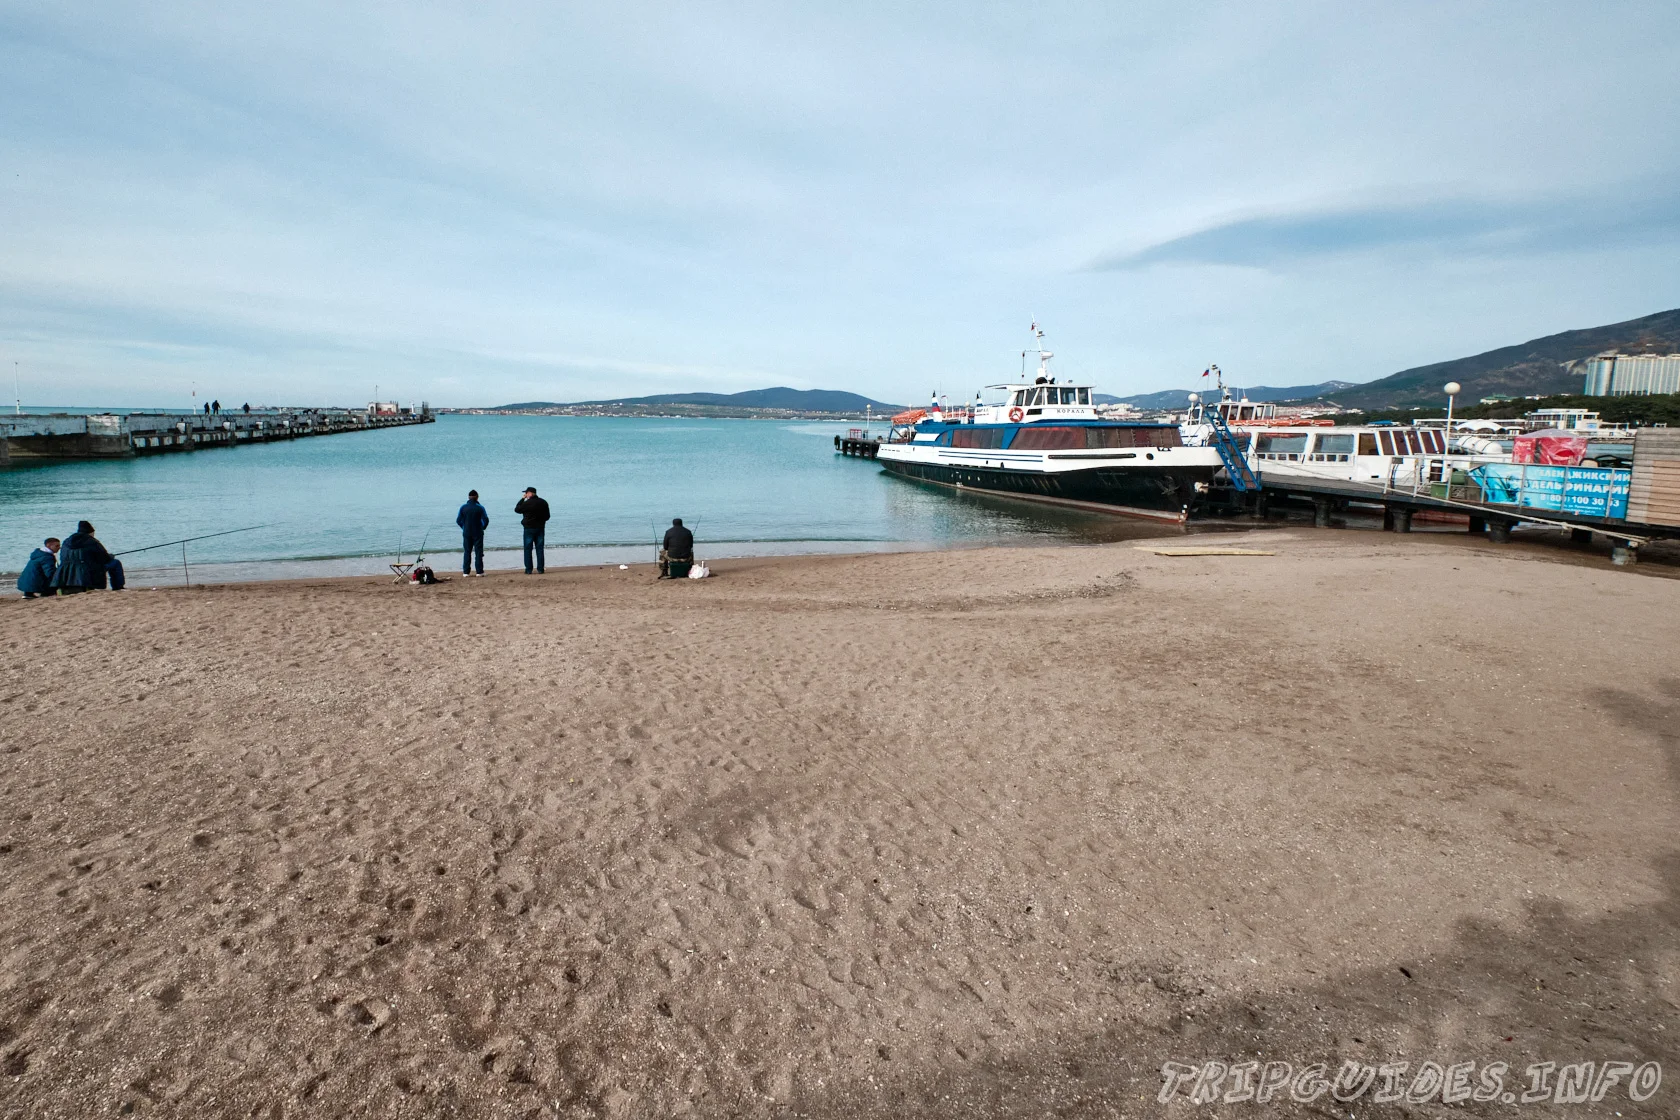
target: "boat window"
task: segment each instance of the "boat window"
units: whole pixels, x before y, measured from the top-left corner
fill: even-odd
[[[1077,391],[1071,387],[1064,387],[1060,389],[1060,403],[1066,405],[1072,405],[1077,403]]]
[[[1391,440],[1392,433],[1386,429],[1377,433],[1380,446],[1380,453],[1385,456],[1393,456],[1395,453]]]
[[[1377,445],[1375,433],[1365,432],[1358,434],[1358,455],[1377,455]]]
[[[1005,429],[988,427],[964,427],[951,432],[951,446],[962,448],[1000,448]]]
[[[939,446],[949,446],[952,444],[953,430],[947,430],[936,437],[934,443]]]
[[[1443,432],[1433,429],[1426,429],[1420,433],[1425,452],[1439,454],[1444,450],[1443,443]]]
[[[1090,427],[1085,429],[1086,435],[1086,447],[1091,448],[1118,448],[1139,446],[1136,437],[1139,429],[1114,427]]]
[[[1355,436],[1349,432],[1345,434],[1318,434],[1313,453],[1317,456],[1337,456],[1341,462],[1353,453]]]
[[[1264,457],[1278,459],[1296,459],[1304,452],[1308,436],[1304,433],[1300,434],[1271,433],[1263,432],[1257,435],[1253,454]]]
[[[1015,450],[1057,450],[1082,449],[1086,447],[1085,429],[1078,427],[1050,426],[1035,424],[1018,429],[1010,447]]]
[[[1421,444],[1418,433],[1415,429],[1407,429],[1404,434],[1409,454],[1419,454],[1422,450]],[[1399,446],[1399,437],[1400,433],[1396,433],[1396,445]]]
[[[1011,397],[1011,404],[1017,406],[1024,405],[1026,402],[1027,390],[1016,390]]]
[[[1082,405],[1091,405],[1090,388],[1080,388],[1077,390],[1078,396],[1078,403]]]
[[[1087,448],[1168,447],[1183,445],[1177,426],[1153,426],[1131,425],[1127,426],[1096,426],[1085,428]]]

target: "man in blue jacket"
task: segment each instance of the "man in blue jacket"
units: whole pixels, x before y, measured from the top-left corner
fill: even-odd
[[[467,502],[460,507],[456,521],[463,533],[463,577],[475,574],[471,570],[472,562],[476,560],[476,576],[484,576],[484,533],[489,523],[487,512],[478,500],[478,491],[470,490]]]
[[[57,556],[60,546],[59,538],[49,538],[44,541],[42,548],[35,549],[17,580],[17,587],[25,599],[50,594],[52,581],[57,569]]]

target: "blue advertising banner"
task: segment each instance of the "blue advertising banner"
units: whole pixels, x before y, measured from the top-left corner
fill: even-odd
[[[1528,464],[1485,464],[1472,469],[1469,474],[1481,487],[1484,501],[1592,517],[1625,518],[1631,477],[1631,471],[1609,468],[1545,466]]]

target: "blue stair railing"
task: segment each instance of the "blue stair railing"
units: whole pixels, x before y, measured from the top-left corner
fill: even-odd
[[[1204,407],[1204,413],[1213,428],[1213,443],[1222,460],[1231,486],[1240,493],[1261,490],[1261,482],[1248,465],[1243,449],[1238,443],[1217,405]]]

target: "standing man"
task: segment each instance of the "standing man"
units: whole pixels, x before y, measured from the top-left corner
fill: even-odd
[[[18,590],[27,598],[50,594],[52,581],[57,568],[57,556],[60,546],[59,539],[50,537],[44,540],[43,547],[33,551],[17,581]]]
[[[515,512],[522,517],[524,569],[526,574],[533,574],[533,548],[535,552],[535,573],[542,574],[544,570],[544,546],[546,522],[551,518],[548,502],[538,496],[535,487],[527,487],[521,500],[516,504]]]
[[[463,549],[462,564],[464,577],[473,575],[470,564],[476,559],[476,574],[481,578],[484,574],[484,533],[489,523],[487,512],[479,502],[477,490],[470,490],[466,502],[458,510],[457,523],[463,533]]]

